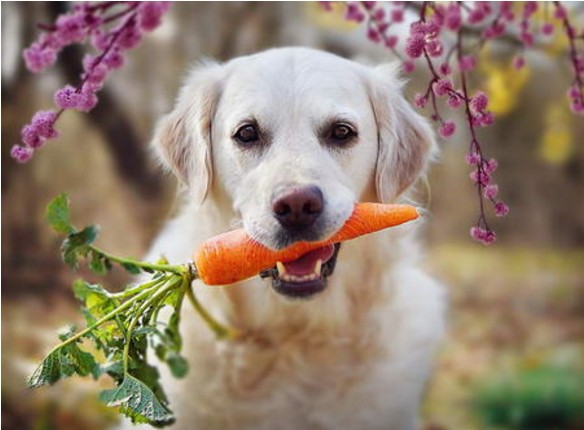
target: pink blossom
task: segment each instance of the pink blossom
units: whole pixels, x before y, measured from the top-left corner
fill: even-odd
[[[515,57],[513,61],[513,65],[514,69],[518,70],[524,67],[525,65],[525,60],[523,56],[519,55]]]
[[[440,73],[445,76],[450,74],[451,72],[451,68],[449,64],[447,63],[442,63],[441,65],[440,63],[439,69]]]
[[[472,117],[472,125],[478,127],[483,127],[491,125],[494,123],[494,116],[492,112],[484,111],[486,112],[481,112],[475,113]]]
[[[94,47],[99,51],[103,51],[107,49],[111,41],[112,37],[112,33],[107,33],[102,30],[98,28],[93,31],[91,35],[91,42]]]
[[[485,245],[489,245],[495,241],[496,237],[495,233],[493,231],[484,229],[476,226],[470,229],[470,234],[472,238],[484,244]]]
[[[509,12],[503,13],[502,12],[502,17],[508,21],[510,22],[515,20],[515,16],[514,12],[510,11]],[[507,4],[507,2],[502,3],[505,4]]]
[[[436,22],[432,21],[424,22],[418,21],[410,24],[410,33],[413,37],[413,35],[424,36],[428,38],[432,38],[436,36],[439,32],[440,28]]]
[[[67,45],[76,42],[82,41],[85,37],[85,13],[76,13],[72,15],[63,15],[57,18],[56,25],[57,29],[56,31],[57,37],[62,41],[63,45]]]
[[[483,10],[479,8],[475,8],[475,9],[471,11],[468,17],[468,19],[469,23],[473,24],[477,24],[481,22],[486,18],[486,14]]]
[[[498,165],[498,163],[496,159],[492,158],[485,162],[483,167],[486,173],[490,175],[491,174],[497,169]]]
[[[499,36],[503,33],[505,29],[505,25],[501,22],[499,21],[495,21],[491,26],[487,27],[487,28],[483,33],[484,37],[491,39]]]
[[[398,41],[398,37],[394,35],[391,35],[387,37],[385,41],[385,45],[389,48],[395,48],[397,45]]]
[[[414,62],[407,60],[403,62],[403,69],[405,73],[411,73],[415,70],[415,66]]]
[[[108,70],[107,66],[101,63],[90,69],[87,73],[86,76],[87,81],[94,84],[100,84],[104,81],[107,76]]]
[[[21,139],[24,144],[32,148],[38,148],[44,144],[44,139],[40,137],[35,127],[31,125],[27,125],[22,128],[21,133]]]
[[[428,54],[432,57],[436,57],[441,55],[443,51],[443,49],[442,45],[440,41],[436,39],[431,39],[426,43],[426,47]]]
[[[472,165],[477,165],[480,163],[481,159],[481,158],[480,154],[476,152],[474,152],[467,154],[465,157],[467,164]]]
[[[373,9],[376,3],[376,1],[363,1],[362,3],[364,7],[368,10],[369,10]]]
[[[554,16],[554,17],[558,19],[563,20],[568,16],[564,7],[558,4],[555,9]]]
[[[34,152],[33,148],[18,145],[14,145],[11,149],[10,154],[13,159],[20,163],[25,163],[31,159]]]
[[[403,21],[404,13],[403,9],[393,9],[390,14],[391,21],[397,23],[399,23]]]
[[[537,2],[533,1],[528,1],[524,3],[523,16],[525,18],[529,18],[532,14],[536,12],[538,7]]]
[[[378,31],[375,29],[371,27],[369,27],[367,31],[367,38],[375,43],[379,43],[381,39],[381,37]]]
[[[77,108],[79,101],[79,95],[74,87],[70,85],[66,85],[66,86],[56,91],[54,95],[54,101],[56,105],[60,108],[64,109]]]
[[[434,93],[438,96],[442,96],[450,94],[448,93],[453,90],[453,86],[452,82],[448,79],[443,78],[438,80],[432,85],[432,89]]]
[[[81,89],[81,92],[85,93],[90,92],[95,93],[99,91],[103,86],[103,82],[92,82],[88,80],[83,85]]]
[[[381,8],[377,9],[376,9],[373,14],[373,19],[378,22],[383,20],[385,17],[385,10]]]
[[[121,67],[124,63],[124,58],[122,54],[120,49],[112,49],[103,59],[104,64],[110,69],[116,69]]]
[[[481,169],[477,169],[477,170],[472,171],[469,176],[470,176],[471,180],[479,185],[484,187],[490,183],[491,179],[490,175],[488,173]]]
[[[484,93],[480,92],[475,96],[471,98],[470,103],[470,107],[473,111],[478,112],[482,112],[487,108],[488,102],[488,98]]]
[[[497,196],[498,192],[498,186],[495,184],[490,184],[485,187],[483,194],[485,198],[492,200]]]
[[[97,105],[98,99],[95,93],[91,91],[83,91],[79,93],[77,109],[84,112],[88,112],[93,109]]]
[[[459,63],[459,69],[464,72],[470,71],[474,69],[476,65],[476,59],[474,56],[470,55],[465,55],[460,58]]]
[[[35,43],[23,51],[23,56],[28,70],[34,73],[37,73],[52,65],[56,61],[57,55],[55,50],[50,48],[42,48],[39,43]]]
[[[453,31],[457,31],[460,27],[462,22],[460,11],[460,6],[457,4],[450,4],[447,8],[445,13],[444,20],[444,25],[449,29]]]
[[[440,135],[444,137],[449,137],[453,135],[456,130],[456,126],[454,122],[450,121],[446,121],[440,126],[439,131]]]
[[[58,136],[58,132],[54,128],[55,123],[57,118],[57,113],[53,111],[38,111],[33,117],[31,123],[32,127],[34,127],[40,137],[46,138],[50,139]]]
[[[121,47],[125,49],[130,49],[136,46],[141,42],[142,38],[142,34],[139,29],[135,26],[129,26],[122,30],[120,35],[117,40],[117,44]]]
[[[567,93],[568,97],[574,99],[581,98],[582,96],[582,94],[579,87],[575,84],[569,88]]]
[[[406,41],[405,53],[411,58],[419,58],[423,53],[425,45],[425,40],[423,36],[417,34],[410,36]]]
[[[432,15],[429,22],[432,24],[433,28],[435,28],[435,34],[437,35],[440,31],[444,24],[444,8],[441,4],[436,4],[435,7],[435,14]]]
[[[361,22],[365,19],[365,15],[360,11],[359,6],[355,3],[352,2],[347,4],[347,10],[346,8],[345,18],[349,21]]]
[[[447,105],[452,108],[456,109],[462,105],[464,101],[464,99],[458,95],[454,95],[451,93],[447,101]]]
[[[554,28],[553,24],[549,23],[545,23],[542,27],[541,30],[544,35],[550,35],[554,32]]]
[[[532,33],[527,31],[525,31],[520,34],[520,38],[524,44],[525,46],[529,47],[533,45],[534,41],[534,37]]]
[[[501,201],[498,201],[495,205],[494,207],[495,211],[495,215],[498,217],[502,217],[507,215],[509,212],[509,208],[506,204]]]
[[[419,94],[419,93],[415,95],[415,102],[414,100],[415,105],[421,108],[424,108],[427,102],[427,97],[422,94]]]
[[[319,3],[323,8],[324,10],[328,11],[332,11],[332,1],[319,1]]]
[[[512,9],[514,4],[511,2],[503,2],[499,3],[499,11],[501,15],[505,18],[509,20],[514,20],[514,17],[511,17],[511,19],[509,19],[509,15],[512,15]]]
[[[584,114],[584,104],[581,99],[575,99],[571,101],[570,106],[571,111],[576,114]]]
[[[377,25],[379,33],[383,34],[387,31],[390,26],[391,25],[387,22],[381,22]]]
[[[428,21],[425,26],[426,28],[426,36],[431,37],[435,37],[439,34],[440,30],[440,25],[435,19],[431,19],[433,20]]]
[[[141,3],[138,12],[138,22],[140,27],[145,31],[151,31],[158,27],[161,23],[162,15],[167,12],[170,6],[170,2],[163,2],[159,1],[157,2],[145,2]]]

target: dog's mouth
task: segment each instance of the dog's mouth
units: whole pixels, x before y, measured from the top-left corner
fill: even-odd
[[[275,267],[261,272],[260,277],[271,277],[272,281],[272,286],[276,292],[291,298],[309,298],[323,291],[327,285],[327,278],[333,273],[335,266],[338,253],[341,245],[338,243],[333,245],[328,245],[309,252],[303,255],[297,259],[289,262],[278,262]]]

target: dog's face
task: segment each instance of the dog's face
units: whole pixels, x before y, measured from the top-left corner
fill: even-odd
[[[414,112],[403,99],[394,69],[390,67],[371,69],[327,53],[299,48],[284,48],[234,60],[224,65],[204,65],[194,70],[181,93],[175,110],[161,121],[154,141],[165,161],[191,191],[193,198],[203,199],[211,192],[227,197],[248,233],[256,240],[271,248],[283,248],[297,241],[319,241],[327,238],[339,229],[349,216],[356,201],[375,199],[392,202],[415,181],[425,167],[433,145],[432,133],[425,121]],[[275,290],[287,296],[307,297],[325,289],[327,277],[332,274],[339,245],[320,248],[292,262],[282,262],[268,272]]]

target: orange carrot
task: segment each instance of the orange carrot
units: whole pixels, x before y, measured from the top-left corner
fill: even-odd
[[[285,262],[292,261],[311,251],[324,246],[348,240],[416,219],[419,215],[415,207],[407,205],[393,205],[374,203],[356,203],[354,211],[340,230],[327,240],[312,242],[296,242],[289,247],[281,250],[272,250],[255,241],[242,228],[215,236],[203,243],[194,258],[199,277],[203,282],[209,285],[225,285],[237,282],[256,275],[261,271],[273,267],[278,261]]]

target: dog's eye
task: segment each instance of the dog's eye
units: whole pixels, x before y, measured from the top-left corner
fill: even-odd
[[[236,132],[234,136],[235,140],[240,143],[248,145],[257,142],[259,139],[259,134],[256,126],[252,124],[246,124],[239,128]]]
[[[346,143],[357,135],[356,131],[349,125],[344,123],[334,124],[330,132],[329,139],[331,143],[340,144]]]

